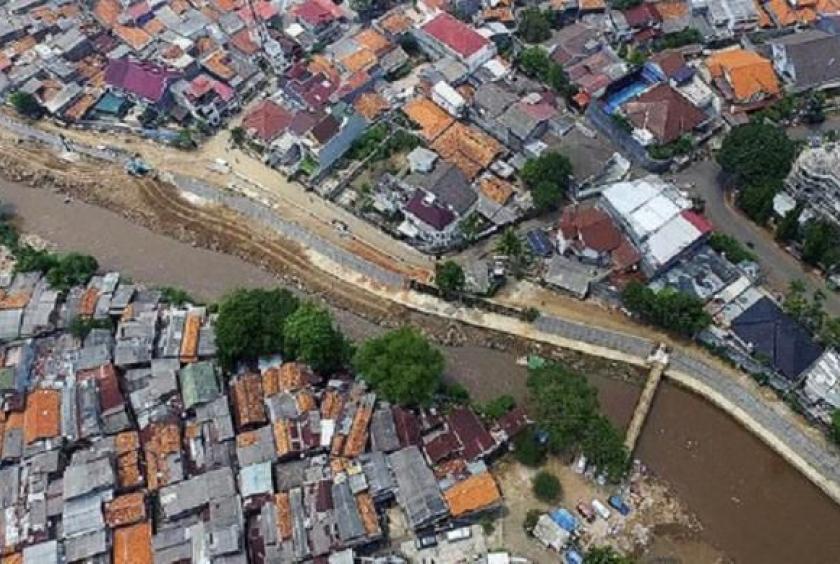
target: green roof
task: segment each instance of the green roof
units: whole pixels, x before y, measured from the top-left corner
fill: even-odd
[[[2,367],[0,370],[0,390],[16,390],[15,381],[15,371],[13,367]]]
[[[206,361],[189,364],[178,371],[182,397],[185,408],[190,408],[198,404],[205,403],[214,399],[221,393],[215,367],[212,362]]]

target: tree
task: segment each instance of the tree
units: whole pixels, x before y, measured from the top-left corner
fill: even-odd
[[[229,370],[239,361],[253,362],[262,356],[280,353],[284,345],[284,326],[287,318],[298,309],[299,301],[290,292],[284,289],[265,290],[261,289],[238,289],[223,298],[219,306],[219,314],[215,329],[219,360],[223,367]]]
[[[470,395],[468,390],[461,384],[457,382],[447,382],[441,381],[438,392],[448,403],[456,405],[467,405],[470,401]]]
[[[686,337],[691,337],[711,323],[711,317],[705,312],[703,301],[695,297],[667,287],[657,292],[638,282],[631,282],[622,293],[622,300],[625,306],[632,312],[636,314],[645,322]]]
[[[804,282],[800,280],[794,280],[789,283],[788,289],[783,304],[783,309],[791,316],[798,320],[804,317],[808,307],[808,302],[805,295],[806,289]]]
[[[572,172],[572,166],[567,157],[555,152],[549,151],[537,158],[529,159],[523,167],[521,175],[525,184],[532,192],[535,208],[541,212],[556,209],[559,205],[568,188]]]
[[[628,472],[630,461],[629,454],[624,444],[624,437],[604,416],[600,415],[593,418],[582,442],[582,450],[589,462],[604,472],[611,481],[617,482]]]
[[[786,176],[796,155],[796,144],[790,140],[784,130],[772,125],[761,123],[751,123],[734,128],[723,141],[717,160],[725,172],[733,176],[744,185],[748,186],[768,181],[779,181]]]
[[[528,256],[523,242],[512,226],[504,231],[495,246],[495,251],[499,254],[507,257],[508,265],[512,272],[517,277],[521,275],[523,269],[527,266],[528,260]]]
[[[552,60],[545,49],[539,46],[535,46],[521,50],[516,60],[519,68],[525,75],[545,83],[558,93],[568,98],[574,95],[577,91],[577,87],[572,85],[567,74],[561,65]]]
[[[532,490],[535,496],[538,499],[546,503],[555,503],[560,499],[562,492],[561,484],[556,476],[546,471],[541,471],[536,474],[532,481]]]
[[[435,273],[435,284],[447,300],[462,293],[464,288],[466,279],[465,274],[461,266],[452,260],[448,260],[444,262],[436,264]]]
[[[388,401],[404,405],[424,405],[429,404],[439,387],[444,365],[443,355],[415,330],[410,328],[403,328],[369,340],[357,350],[353,360],[353,365],[358,374]]]
[[[830,437],[835,443],[840,444],[840,409],[835,409],[832,414],[830,430]]]
[[[820,339],[825,346],[828,347],[840,348],[840,317],[836,317],[834,318],[826,319],[821,330],[819,335]]]
[[[826,118],[824,110],[824,104],[825,98],[823,92],[811,92],[807,98],[803,114],[803,120],[808,124],[814,125],[824,122]]]
[[[231,129],[230,136],[231,141],[237,146],[241,146],[244,142],[246,138],[246,133],[243,127],[238,126]]]
[[[531,7],[523,10],[520,14],[520,19],[517,30],[518,35],[527,43],[540,43],[547,40],[551,37],[551,18],[550,13],[544,12],[537,8]]]
[[[611,547],[605,546],[603,547],[599,547],[591,548],[584,557],[584,564],[634,564],[634,559],[620,555]]]
[[[331,315],[326,309],[309,302],[300,306],[286,319],[284,327],[284,344],[283,351],[287,358],[301,361],[307,364],[315,371],[322,374],[330,374],[345,366],[351,355],[351,348],[349,343],[335,324]]]
[[[766,223],[772,214],[773,208],[773,201],[776,195],[781,189],[781,180],[760,180],[753,183],[749,184],[739,192],[737,200],[738,205],[750,219],[757,223],[762,225]]]
[[[799,232],[799,220],[804,207],[800,204],[797,204],[795,208],[787,213],[778,224],[776,228],[776,239],[782,242],[788,242],[797,239]]]
[[[86,284],[96,272],[98,268],[98,263],[94,257],[77,253],[70,253],[58,258],[54,266],[46,272],[46,279],[53,288],[61,290],[67,290],[72,287]]]
[[[720,253],[724,254],[729,261],[736,264],[746,261],[756,261],[755,255],[749,251],[736,239],[729,235],[718,232],[713,232],[708,241],[711,248]]]
[[[525,519],[523,523],[523,527],[527,534],[531,535],[533,530],[536,526],[542,513],[539,509],[531,509],[527,511]]]
[[[840,240],[840,229],[827,220],[811,220],[804,228],[804,239],[802,249],[802,259],[809,264],[831,270],[833,266],[840,264],[840,251],[837,244]]]
[[[538,467],[544,463],[546,456],[546,450],[544,446],[540,444],[533,429],[529,427],[518,434],[514,440],[514,455],[517,461],[526,466],[531,467]]]
[[[548,433],[548,450],[556,454],[566,453],[578,449],[587,433],[589,425],[598,412],[598,404],[596,390],[590,386],[582,375],[572,372],[557,364],[549,363],[542,367],[531,370],[527,383],[529,392],[533,405],[530,411],[537,422],[540,429]]]
[[[43,113],[43,109],[35,97],[35,96],[29,93],[17,91],[10,95],[9,99],[16,112],[21,115],[30,118],[37,119],[41,117]]]
[[[184,289],[167,286],[160,288],[162,299],[166,302],[175,306],[181,306],[188,303],[197,303]]]
[[[177,135],[174,141],[174,145],[180,149],[189,150],[195,148],[195,143],[192,132],[189,128],[183,128],[179,130]]]
[[[623,10],[637,6],[642,4],[642,0],[611,0],[609,3],[610,7],[615,10]]]
[[[486,403],[480,410],[482,415],[486,418],[492,421],[498,420],[510,411],[516,406],[515,399],[511,396],[506,394],[497,397],[494,399]]]

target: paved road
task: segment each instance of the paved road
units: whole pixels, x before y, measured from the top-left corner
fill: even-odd
[[[827,297],[825,304],[826,311],[832,315],[840,316],[840,293],[834,292],[827,288],[823,279],[810,271],[791,255],[777,245],[770,233],[760,228],[724,202],[722,191],[717,182],[717,176],[720,169],[714,161],[701,161],[692,165],[676,175],[676,182],[681,186],[687,183],[695,184],[694,193],[706,200],[705,214],[717,229],[734,237],[743,243],[751,243],[766,276],[768,285],[777,291],[785,292],[790,282],[797,279],[805,282],[809,292],[822,288]]]

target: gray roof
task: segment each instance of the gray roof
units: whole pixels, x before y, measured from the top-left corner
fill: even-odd
[[[397,500],[405,513],[409,525],[415,530],[431,524],[448,515],[448,510],[440,491],[434,475],[419,450],[416,446],[411,446],[389,455],[389,461],[395,475],[398,487]]]
[[[239,474],[240,490],[243,497],[247,497],[260,494],[270,494],[273,490],[271,462],[264,462],[242,467]]]
[[[256,439],[253,443],[245,446],[237,445],[237,456],[240,466],[244,466],[260,462],[273,461],[277,458],[273,431],[272,426],[268,425],[255,430],[253,433]]]
[[[296,488],[290,491],[290,509],[292,520],[292,541],[295,556],[299,559],[306,559],[311,553],[308,543],[306,523],[306,517],[305,508],[303,502],[303,493],[300,488]]]
[[[518,96],[513,92],[496,83],[484,83],[476,89],[473,100],[476,109],[482,113],[482,117],[486,119],[492,119],[497,117],[503,113],[509,106],[518,100]]]
[[[20,469],[18,466],[12,465],[0,469],[0,509],[4,509],[16,505],[18,501]]]
[[[468,180],[462,172],[452,164],[440,161],[429,174],[411,174],[404,179],[407,184],[420,188],[435,195],[439,203],[451,209],[462,216],[470,209],[477,199],[477,192],[472,189]]]
[[[345,481],[340,483],[334,483],[332,487],[332,495],[335,512],[339,538],[346,543],[354,540],[365,535],[365,529],[361,519],[355,499],[347,482]]]
[[[27,546],[23,550],[23,564],[58,564],[59,560],[59,548],[56,540],[51,540],[39,544]]]
[[[532,133],[542,121],[536,119],[525,111],[520,104],[512,104],[498,119],[499,123],[501,124],[520,140],[527,140]]]
[[[794,33],[781,38],[770,41],[771,45],[783,47],[786,52],[787,59],[793,66],[795,70],[795,85],[797,89],[802,89],[820,86],[840,81],[840,36],[834,35],[818,30],[806,30]]]
[[[370,425],[372,449],[387,452],[391,452],[400,448],[400,444],[395,425],[391,409],[387,407],[380,406],[374,413]]]
[[[83,464],[71,464],[64,472],[64,499],[69,500],[100,489],[113,487],[115,480],[114,470],[110,462],[106,457]]]
[[[275,468],[275,479],[278,492],[288,491],[294,488],[302,486],[305,480],[306,470],[308,464],[306,460],[294,460],[277,464]]]
[[[368,485],[369,492],[374,499],[381,499],[390,496],[394,491],[396,487],[396,483],[389,467],[386,455],[378,450],[361,455],[360,460]]]
[[[206,505],[212,500],[232,496],[236,493],[233,475],[231,468],[219,468],[191,478],[182,482],[161,488],[159,497],[162,513],[165,519],[172,519],[193,511],[197,510]]]
[[[210,402],[196,407],[196,420],[200,422],[207,421],[212,422],[216,431],[216,440],[223,441],[232,439],[235,435],[227,397],[221,396]]]

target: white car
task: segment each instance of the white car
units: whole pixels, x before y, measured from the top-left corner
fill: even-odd
[[[591,505],[594,511],[604,520],[608,520],[611,514],[608,508],[600,501],[596,499],[592,499]]]

